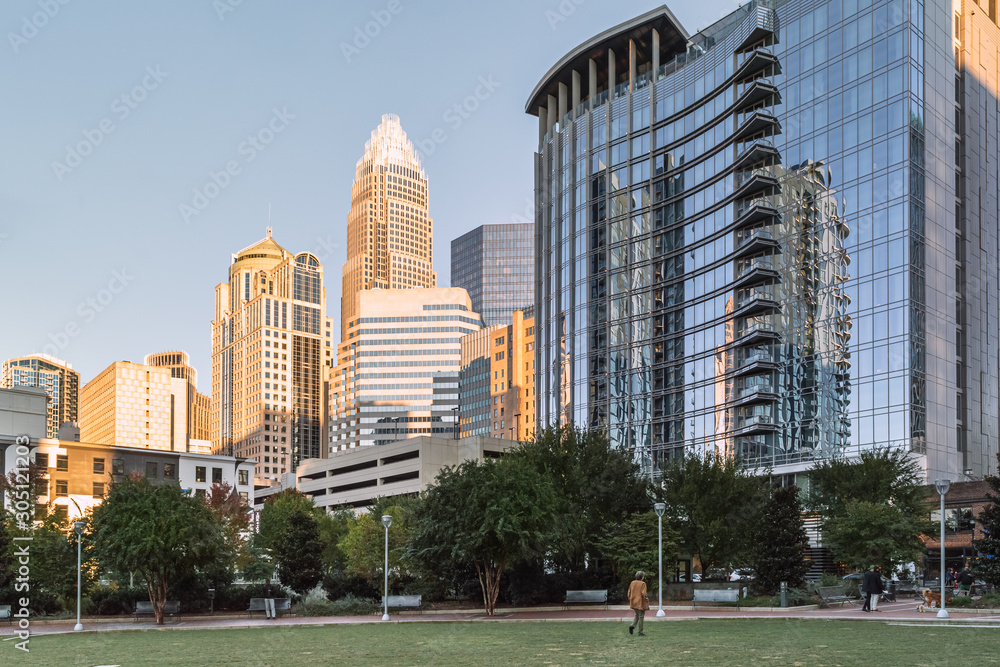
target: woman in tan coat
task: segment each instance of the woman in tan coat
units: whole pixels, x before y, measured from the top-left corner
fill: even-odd
[[[644,581],[644,572],[640,570],[635,574],[635,580],[631,582],[628,591],[628,598],[630,607],[635,613],[635,617],[633,622],[628,628],[629,634],[633,634],[635,628],[638,627],[638,636],[644,636],[643,627],[644,617],[645,611],[649,610],[647,591],[647,586]]]

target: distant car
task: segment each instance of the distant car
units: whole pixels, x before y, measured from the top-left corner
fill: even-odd
[[[693,573],[692,576],[692,582],[701,582],[703,576],[699,573]]]
[[[748,569],[737,569],[730,574],[729,581],[739,581],[745,579],[752,580],[754,577],[752,570]]]

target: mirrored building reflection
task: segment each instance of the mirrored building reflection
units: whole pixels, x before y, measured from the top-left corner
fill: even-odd
[[[535,264],[537,407],[539,426],[569,422],[604,430],[654,475],[661,464],[688,451],[727,452],[785,475],[807,470],[815,461],[879,446],[913,451],[929,478],[984,474],[996,468],[1000,351],[996,343],[998,229],[996,188],[984,183],[997,150],[997,52],[1000,36],[995,8],[945,0],[753,0],[699,33],[689,34],[665,6],[621,24],[574,48],[546,73],[529,97],[525,112],[537,117]]]

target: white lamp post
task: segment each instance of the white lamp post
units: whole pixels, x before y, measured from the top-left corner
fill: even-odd
[[[665,503],[660,502],[654,504],[654,510],[658,518],[658,527],[659,531],[658,540],[659,563],[658,574],[658,582],[659,608],[656,614],[657,618],[665,616],[662,601],[662,585],[663,579],[662,574],[663,570],[662,551],[662,517],[665,511]]]
[[[82,578],[81,574],[82,568],[82,533],[85,526],[85,522],[74,522],[74,528],[78,538],[77,591],[77,622],[73,631],[82,631],[83,627],[81,621],[81,592]]]
[[[940,496],[941,501],[940,510],[940,588],[941,598],[940,609],[936,618],[944,619],[948,619],[949,615],[946,609],[945,598],[945,497],[950,487],[950,479],[938,479],[934,481],[936,489]]]
[[[386,621],[390,620],[388,612],[388,531],[392,521],[392,515],[382,515],[382,522],[385,528],[385,568],[384,573],[385,577],[384,588],[384,613],[381,620]]]

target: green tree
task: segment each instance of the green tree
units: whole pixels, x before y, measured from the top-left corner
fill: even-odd
[[[320,583],[325,572],[322,561],[323,545],[320,537],[318,520],[310,513],[297,508],[287,516],[287,526],[281,541],[273,550],[275,557],[279,579],[283,585],[287,586],[300,595],[304,595]]]
[[[916,560],[925,549],[921,536],[929,532],[927,520],[918,515],[908,515],[893,505],[860,500],[849,500],[839,511],[825,520],[823,527],[824,542],[838,561],[859,570],[864,570],[872,564],[880,566],[891,573],[896,566]]]
[[[830,459],[816,465],[810,473],[809,506],[824,519],[821,533],[835,560],[863,570],[873,563],[888,568],[915,559],[923,550],[921,536],[933,533],[933,527],[928,518],[926,501],[929,491],[923,486],[923,473],[914,459],[905,451],[882,448],[863,452],[857,459]]]
[[[754,585],[763,594],[772,595],[778,593],[781,581],[786,581],[791,588],[802,588],[805,584],[805,575],[810,567],[805,558],[805,552],[808,547],[808,540],[804,525],[798,486],[772,488],[763,506],[759,520],[754,522],[749,564],[755,574]]]
[[[359,516],[338,544],[345,557],[345,572],[362,578],[376,588],[381,588],[384,574],[385,562],[385,529],[380,516],[387,515],[394,517],[389,532],[389,574],[390,586],[396,588],[407,572],[406,546],[409,538],[408,523],[403,509],[398,506],[383,506]]]
[[[120,572],[138,573],[145,581],[157,624],[163,624],[163,609],[172,579],[191,575],[194,571],[213,562],[223,548],[222,530],[203,500],[185,495],[176,484],[151,485],[145,478],[130,477],[112,484],[105,500],[93,510],[90,531],[94,552],[102,566]]]
[[[205,501],[213,517],[220,527],[223,537],[222,550],[217,558],[204,571],[209,587],[218,587],[232,583],[237,569],[243,570],[251,557],[249,552],[250,512],[247,504],[228,483],[214,483]]]
[[[636,571],[641,570],[647,574],[646,580],[654,591],[660,582],[658,533],[659,529],[659,518],[652,512],[632,515],[621,526],[611,530],[599,541],[598,545],[602,552],[613,564],[619,582],[626,584],[632,580]],[[675,537],[668,522],[664,522],[663,560],[667,568],[676,561],[678,551]]]
[[[509,566],[525,558],[542,553],[545,547],[543,537],[553,528],[555,495],[550,481],[522,458],[505,457],[497,460],[468,461],[457,467],[445,468],[426,492],[414,515],[411,528],[410,555],[429,572],[450,575],[464,566],[474,565],[478,577],[487,615],[494,615],[501,577]]]
[[[552,483],[555,494],[555,513],[558,518],[549,536],[547,559],[559,569],[572,572],[579,572],[594,566],[601,553],[599,543],[611,527],[620,526],[633,514],[649,511],[648,481],[640,475],[640,468],[629,454],[612,446],[604,433],[565,426],[548,428],[537,433],[533,441],[526,442],[507,455],[524,459]]]
[[[762,505],[765,478],[743,467],[738,460],[709,454],[703,458],[693,454],[688,454],[663,468],[659,494],[667,506],[666,514],[682,545],[699,559],[705,576],[711,576],[713,571],[728,570],[748,556],[750,544],[750,531]]]
[[[314,502],[304,494],[295,489],[286,489],[265,500],[261,514],[258,532],[262,541],[263,549],[274,550],[284,539],[289,517],[296,511],[305,512],[317,518],[323,514],[322,510],[315,507]]]
[[[984,536],[974,543],[979,555],[973,563],[974,574],[994,586],[1000,586],[1000,475],[993,475],[984,478],[991,491],[988,495],[990,502],[979,514],[978,521]],[[1000,454],[998,454],[998,464],[1000,464]]]

